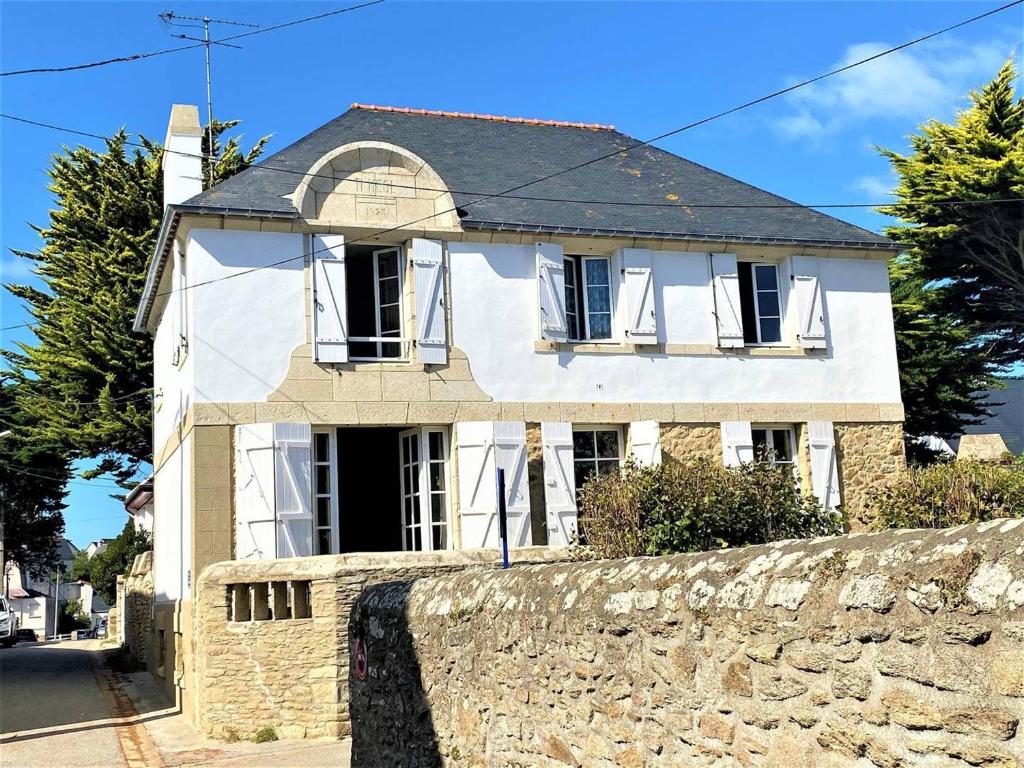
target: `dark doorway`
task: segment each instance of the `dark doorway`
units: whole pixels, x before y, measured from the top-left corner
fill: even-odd
[[[340,553],[359,552],[402,551],[400,467],[398,428],[357,428],[337,429]]]

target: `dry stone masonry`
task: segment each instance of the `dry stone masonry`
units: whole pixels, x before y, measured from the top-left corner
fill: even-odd
[[[354,766],[853,766],[887,768],[1010,768],[1024,764],[1024,520],[999,521],[943,531],[891,531],[671,557],[528,566],[506,571],[475,571],[367,586],[352,610],[349,643],[359,656],[349,676]]]

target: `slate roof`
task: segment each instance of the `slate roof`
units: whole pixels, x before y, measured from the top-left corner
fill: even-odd
[[[806,207],[687,208],[684,204],[792,206],[792,202],[660,149],[647,145],[512,193],[531,198],[555,198],[559,201],[499,197],[471,204],[481,194],[495,193],[635,144],[637,140],[610,127],[355,105],[349,110],[260,164],[296,172],[284,173],[254,166],[186,201],[181,209],[234,209],[281,216],[298,215],[287,195],[294,191],[302,176],[325,154],[349,142],[368,140],[390,142],[417,154],[435,170],[451,190],[464,228],[765,242],[778,242],[894,249],[896,245],[882,236]],[[665,207],[597,204],[564,200],[664,203]]]
[[[989,390],[984,401],[992,414],[981,424],[965,427],[964,432],[970,434],[982,434],[997,433],[1001,435],[1009,450],[1016,455],[1024,454],[1024,378],[1004,379],[1005,388]]]

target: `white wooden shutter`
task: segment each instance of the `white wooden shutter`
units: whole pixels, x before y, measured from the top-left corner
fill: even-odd
[[[730,467],[753,461],[754,457],[752,433],[750,422],[740,421],[728,421],[720,424],[723,453],[723,463],[725,467]]]
[[[567,339],[567,325],[565,307],[564,257],[561,246],[553,243],[536,243],[537,280],[540,334],[542,339],[563,342]]]
[[[494,423],[495,463],[496,467],[504,470],[505,483],[508,542],[509,547],[520,547],[532,545],[531,515],[528,482],[525,422],[510,422],[500,421]]]
[[[541,424],[547,537],[549,546],[566,546],[573,542],[577,536],[578,519],[575,482],[572,425],[568,422],[545,422]]]
[[[235,559],[270,559],[276,556],[275,499],[275,470],[274,425],[269,422],[237,426],[235,430]]]
[[[825,320],[822,288],[819,273],[820,262],[818,258],[802,256],[792,256],[791,263],[793,286],[798,309],[799,327],[798,332],[800,343],[803,348],[825,348],[826,342]]]
[[[309,424],[293,423],[275,423],[274,428],[275,480],[275,492],[277,532],[277,557],[300,557],[313,555],[313,521],[311,507],[312,487],[311,428]]]
[[[313,239],[313,331],[314,335],[313,360],[319,363],[343,363],[348,361],[347,310],[344,236],[340,235],[315,235]]]
[[[841,504],[835,440],[833,422],[808,422],[808,429],[810,456],[811,482],[814,494],[825,509],[832,510]]]
[[[710,254],[714,301],[718,338],[718,346],[722,348],[735,348],[744,346],[739,280],[736,255],[731,254]]]
[[[625,248],[622,252],[625,291],[627,299],[627,333],[630,341],[639,344],[657,344],[657,323],[651,252],[647,249]]]
[[[457,460],[459,475],[460,509],[462,541],[464,547],[498,547],[500,538],[497,497],[497,469],[502,468],[505,472],[507,522],[510,547],[526,546],[532,543],[526,453],[525,422],[457,422],[456,431]]]
[[[459,422],[455,425],[455,438],[459,484],[461,542],[465,549],[498,545],[498,533],[493,422],[487,421]]]
[[[631,455],[634,462],[640,466],[655,466],[661,464],[660,431],[660,423],[656,421],[631,422],[629,429]]]
[[[448,360],[444,300],[444,270],[442,245],[440,241],[414,238],[412,242],[412,259],[417,330],[416,341],[417,360],[424,364],[446,364]]]

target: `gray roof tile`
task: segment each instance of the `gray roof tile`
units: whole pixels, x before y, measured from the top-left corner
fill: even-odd
[[[608,128],[578,127],[355,107],[265,160],[265,165],[297,172],[283,173],[257,165],[188,200],[185,205],[296,214],[287,196],[295,190],[302,172],[308,171],[321,156],[347,143],[365,140],[391,142],[422,157],[454,191],[453,195],[465,228],[506,228],[662,235],[676,237],[827,243],[887,248],[894,244],[874,233],[806,207],[720,208],[659,207],[587,204],[563,200],[605,200],[641,203],[672,203],[784,206],[792,202],[658,148],[647,145],[526,188],[514,194],[561,199],[553,201],[496,197],[473,203],[479,193],[495,193],[635,144],[638,140]]]

